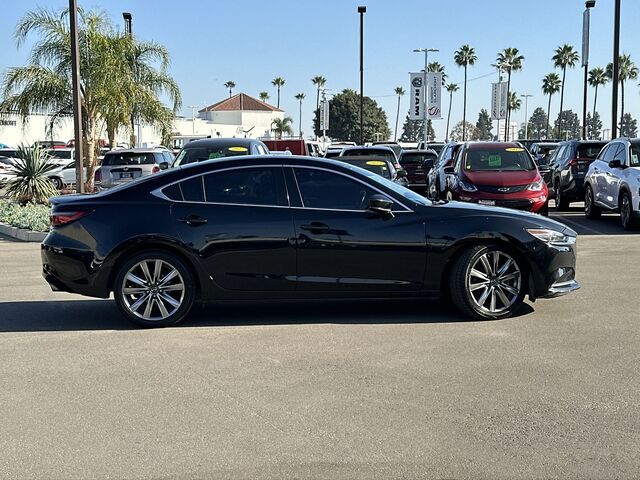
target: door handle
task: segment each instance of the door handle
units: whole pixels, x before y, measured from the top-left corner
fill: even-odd
[[[199,226],[203,225],[207,223],[207,219],[203,217],[201,217],[197,215],[189,215],[185,217],[183,217],[178,219],[179,222],[185,223],[190,226]]]
[[[301,225],[300,228],[303,230],[309,231],[309,232],[318,234],[323,233],[329,230],[329,226],[323,223],[317,222],[313,222],[310,224]]]

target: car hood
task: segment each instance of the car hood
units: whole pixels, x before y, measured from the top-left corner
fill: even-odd
[[[494,186],[498,187],[503,186],[514,186],[532,183],[538,175],[538,170],[526,170],[510,171],[504,170],[502,171],[464,171],[463,176],[471,183],[479,185]]]
[[[454,201],[450,201],[436,204],[438,208],[448,209],[452,209],[457,212],[450,212],[457,217],[475,217],[479,216],[487,218],[489,222],[491,217],[509,218],[520,222],[528,224],[528,228],[546,228],[561,232],[573,236],[578,236],[575,231],[562,223],[541,215],[524,211],[500,207],[496,207],[481,205],[473,203]]]

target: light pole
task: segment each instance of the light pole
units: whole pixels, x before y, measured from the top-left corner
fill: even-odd
[[[528,98],[532,97],[534,95],[530,94],[523,94],[519,96],[525,99],[525,140],[529,139],[528,138]]]
[[[72,83],[73,97],[74,131],[75,162],[76,166],[76,193],[84,193],[83,176],[83,164],[84,160],[83,151],[81,104],[80,75],[80,68],[78,38],[77,25],[77,4],[76,0],[69,0],[70,33],[71,41]]]
[[[191,108],[192,114],[192,135],[195,135],[195,109],[198,107],[196,106],[189,106],[186,108]]]
[[[587,107],[587,96],[588,92],[587,88],[588,82],[588,70],[589,48],[590,11],[590,9],[595,6],[596,0],[587,0],[585,3],[585,9],[583,13],[583,27],[582,50],[582,65],[584,69],[583,93],[582,138],[587,139],[587,127],[586,123]]]
[[[364,61],[363,56],[363,19],[366,12],[366,6],[358,6],[357,10],[360,16],[360,145],[364,145],[363,136],[363,121],[364,117],[363,110],[363,64]]]
[[[420,48],[418,49],[414,49],[413,52],[420,53],[424,52],[425,56],[425,61],[423,75],[424,102],[423,105],[423,120],[424,124],[423,143],[423,149],[427,148],[428,139],[427,116],[428,94],[427,76],[428,64],[428,52],[439,52],[439,49],[427,48]]]
[[[617,138],[617,117],[618,95],[619,69],[620,32],[620,18],[621,0],[615,0],[614,25],[613,59],[612,78],[612,114],[611,139]]]

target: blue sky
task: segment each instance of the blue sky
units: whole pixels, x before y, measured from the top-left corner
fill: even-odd
[[[583,0],[450,0],[446,1],[334,0],[319,1],[299,0],[244,1],[148,0],[79,1],[86,8],[95,7],[104,10],[118,27],[122,29],[122,11],[131,11],[135,36],[165,44],[172,56],[171,73],[181,88],[184,107],[181,113],[190,116],[188,105],[204,106],[228,96],[223,84],[228,80],[236,81],[236,91],[256,96],[262,90],[268,90],[274,104],[276,93],[270,82],[276,76],[285,77],[281,105],[293,119],[297,132],[298,108],[294,95],[300,92],[308,94],[303,109],[303,130],[309,135],[315,98],[311,77],[320,73],[326,77],[332,93],[347,88],[359,89],[359,35],[357,5],[367,4],[365,19],[365,95],[373,96],[386,111],[393,131],[397,101],[392,92],[397,85],[407,88],[409,71],[418,71],[423,65],[423,55],[411,52],[418,47],[440,48],[431,58],[444,64],[449,80],[462,83],[463,71],[453,63],[453,52],[465,42],[475,47],[479,62],[468,71],[471,79],[491,73],[497,52],[506,47],[518,47],[525,58],[523,71],[513,74],[513,91],[535,95],[529,101],[529,114],[539,105],[546,109],[547,101],[540,89],[542,76],[554,70],[551,60],[554,48],[563,43],[572,43],[580,52]],[[29,43],[18,49],[13,38],[15,23],[27,11],[39,5],[57,9],[69,5],[66,0],[22,0],[18,2],[4,2],[0,19],[0,70],[25,63],[29,50]],[[591,17],[591,45],[590,66],[605,66],[612,58],[613,0],[598,0]],[[640,64],[640,0],[622,0],[621,50]],[[480,108],[489,108],[491,82],[496,80],[497,73],[469,82],[467,117],[475,122]],[[567,72],[565,105],[577,112],[582,112],[582,70],[577,68]],[[628,82],[626,89],[626,110],[640,117],[640,89],[636,82]],[[610,84],[599,91],[598,106],[606,128],[610,128]],[[454,96],[452,122],[462,120],[462,89]],[[438,137],[444,136],[445,119],[434,123]],[[402,98],[400,126],[408,108],[407,96]],[[552,108],[552,119],[557,115],[560,99],[556,95]],[[524,108],[513,117],[524,121]],[[593,92],[590,88],[589,104],[592,109]]]

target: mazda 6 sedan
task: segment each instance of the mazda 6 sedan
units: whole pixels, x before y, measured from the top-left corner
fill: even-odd
[[[516,313],[527,295],[532,299],[558,296],[580,288],[575,279],[576,233],[564,225],[538,215],[459,202],[434,202],[365,169],[332,160],[290,156],[245,156],[194,163],[165,171],[92,196],[68,196],[52,198],[51,230],[42,244],[43,276],[54,290],[107,299],[112,292],[122,314],[142,326],[168,326],[183,320],[196,300],[207,302],[229,300],[311,298],[449,297],[464,314],[480,319],[499,319]]]

